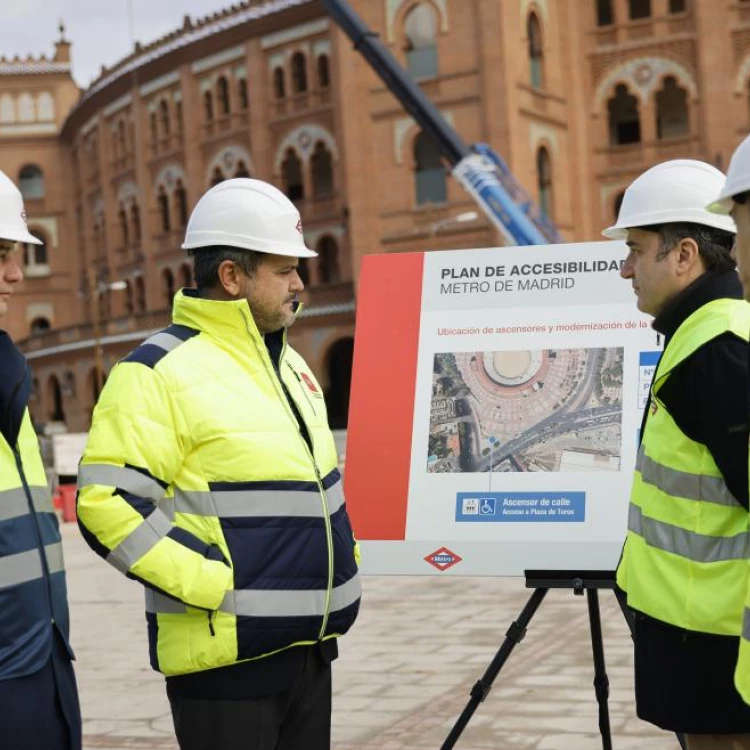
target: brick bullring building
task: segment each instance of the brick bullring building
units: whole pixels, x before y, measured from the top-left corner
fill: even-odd
[[[251,0],[199,21],[186,17],[181,28],[128,56],[80,92],[70,75],[70,47],[62,30],[53,58],[0,59],[0,168],[17,181],[25,195],[30,229],[44,240],[44,246],[24,248],[27,277],[14,300],[8,329],[27,354],[34,371],[33,413],[39,425],[85,431],[98,391],[97,362],[104,374],[136,343],[167,323],[173,292],[192,281],[190,267],[179,247],[191,207],[209,186],[229,177],[249,175],[277,183],[300,208],[306,240],[320,255],[304,265],[307,311],[293,330],[293,342],[317,372],[326,391],[333,426],[345,426],[358,274],[364,254],[496,245],[499,238],[484,217],[461,223],[453,218],[476,207],[445,170],[435,148],[327,16],[319,0]],[[722,167],[750,124],[750,1],[732,0],[352,0],[352,4],[391,49],[466,142],[489,142],[509,163],[516,176],[570,240],[591,240],[612,220],[626,184],[649,165],[672,158],[695,156]]]

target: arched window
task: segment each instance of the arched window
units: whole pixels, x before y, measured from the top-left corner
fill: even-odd
[[[28,93],[24,93],[19,96],[18,103],[19,120],[22,122],[31,122],[36,119],[35,104],[33,97]]]
[[[167,268],[162,273],[162,284],[167,308],[171,308],[175,292],[175,285],[174,276],[171,270]]]
[[[123,155],[127,154],[129,149],[128,148],[125,122],[121,119],[118,124],[117,131],[119,143],[120,154]]]
[[[291,62],[291,72],[293,93],[297,94],[306,92],[308,87],[307,82],[306,57],[303,53],[298,52],[293,55]]]
[[[623,190],[617,194],[614,200],[613,204],[614,220],[616,224],[618,218],[621,206],[625,195],[625,191]]]
[[[446,202],[447,194],[446,175],[439,152],[433,141],[424,132],[420,132],[414,143],[415,181],[416,203],[420,205],[431,202],[436,203]]]
[[[276,67],[273,73],[274,87],[274,91],[276,99],[282,99],[286,97],[285,74],[282,67]]]
[[[163,186],[160,186],[157,195],[157,199],[161,220],[161,226],[162,232],[166,233],[170,231],[171,227],[169,205],[169,200],[166,192]]]
[[[19,176],[19,188],[22,194],[25,199],[43,198],[45,195],[45,185],[43,172],[39,166],[32,164],[24,166],[20,171]]]
[[[16,106],[14,97],[10,93],[5,93],[0,96],[0,122],[5,123],[11,123],[16,121]]]
[[[222,182],[226,179],[221,169],[217,165],[213,171],[211,181],[211,186],[214,186]]]
[[[629,16],[631,20],[643,19],[651,16],[651,0],[629,0]]]
[[[686,0],[669,0],[669,11],[671,14],[682,13],[687,10],[687,5]]]
[[[178,179],[175,186],[174,198],[176,213],[181,227],[186,227],[188,220],[187,192],[181,179]]]
[[[24,243],[21,245],[23,252],[24,264],[27,271],[32,276],[36,270],[38,275],[45,273],[49,262],[46,235],[37,229],[33,227],[31,229],[32,233],[42,244]]]
[[[230,110],[229,90],[227,78],[224,76],[220,76],[217,82],[217,98],[220,116],[229,114]]]
[[[284,160],[282,164],[282,175],[284,191],[291,201],[295,201],[304,199],[304,187],[302,175],[302,164],[294,149],[289,148],[287,152]]]
[[[183,106],[181,100],[177,100],[175,104],[176,124],[178,133],[182,133],[184,129]]]
[[[47,318],[43,317],[38,317],[31,321],[31,324],[30,328],[32,336],[33,335],[46,331],[51,329],[51,325],[50,321]]]
[[[343,429],[347,427],[352,370],[354,343],[353,338],[345,338],[337,341],[331,348],[326,356],[329,386],[324,393],[330,428],[335,429]]]
[[[542,88],[544,83],[543,78],[543,49],[541,29],[539,22],[535,13],[531,12],[528,17],[527,24],[528,52],[530,67],[530,82],[533,88]]]
[[[665,79],[662,89],[657,92],[656,97],[657,123],[657,139],[666,139],[689,135],[689,117],[687,99],[687,93],[683,88],[679,87],[675,78],[670,76]]]
[[[430,78],[438,75],[437,29],[438,21],[435,10],[430,4],[422,2],[410,10],[404,21],[404,31],[406,39],[406,54],[407,68],[413,79]]]
[[[244,110],[248,109],[249,103],[248,95],[247,80],[243,77],[238,79],[237,88],[238,86],[238,97],[240,109]]]
[[[614,15],[613,11],[612,0],[596,0],[597,24],[599,26],[607,26],[614,23]]]
[[[146,307],[145,292],[145,284],[142,276],[137,276],[135,279],[135,299],[136,311],[140,312],[144,311]]]
[[[203,96],[204,108],[204,116],[206,121],[208,122],[212,121],[214,116],[213,107],[213,100],[212,95],[210,91],[206,91]]]
[[[170,118],[168,102],[164,99],[161,99],[159,106],[159,111],[161,123],[161,129],[163,137],[168,137],[171,129],[170,124]]]
[[[238,178],[247,178],[251,177],[251,176],[243,160],[240,160],[237,165],[234,177]]]
[[[129,245],[129,239],[128,218],[126,209],[124,205],[120,203],[120,208],[118,214],[118,218],[120,226],[121,239],[122,247],[125,248]]]
[[[327,55],[322,54],[318,56],[317,61],[318,85],[320,89],[328,88],[330,84],[330,70],[329,59]]]
[[[151,112],[149,120],[150,122],[150,131],[151,141],[155,144],[158,140],[158,125],[157,116],[156,112]]]
[[[190,264],[184,262],[180,267],[180,282],[182,288],[187,288],[191,287],[192,283],[192,270]]]
[[[48,380],[48,389],[49,397],[47,401],[52,407],[49,417],[50,421],[57,422],[63,422],[65,418],[63,407],[63,399],[59,379],[53,373]]]
[[[48,92],[42,92],[37,97],[37,110],[38,120],[43,121],[52,121],[55,119],[54,108],[54,101],[52,95]]]
[[[130,281],[126,281],[125,292],[125,306],[127,314],[130,315],[134,312],[133,287]]]
[[[134,201],[131,207],[131,223],[133,235],[133,239],[136,244],[140,244],[141,238],[141,227],[139,207],[137,203]]]
[[[119,144],[118,137],[116,131],[112,133],[112,154],[115,160],[119,158]]]
[[[317,262],[318,266],[318,278],[321,283],[327,284],[336,282],[340,280],[340,271],[338,253],[338,246],[335,239],[327,235],[318,242],[316,249],[318,256]]]
[[[641,142],[641,134],[638,103],[637,98],[630,93],[624,84],[618,84],[615,91],[615,95],[608,101],[609,135],[611,145],[623,145]]]
[[[536,161],[539,204],[542,212],[551,218],[553,214],[552,170],[551,166],[551,162],[548,150],[543,146],[538,149]]]
[[[318,141],[313,152],[311,160],[312,187],[314,196],[320,198],[329,196],[333,194],[333,160],[330,152],[322,141]]]
[[[306,287],[309,283],[309,262],[307,258],[300,258],[297,268],[297,272],[301,280]]]

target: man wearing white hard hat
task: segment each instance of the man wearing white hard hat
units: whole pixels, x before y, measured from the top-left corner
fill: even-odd
[[[0,748],[81,750],[81,720],[69,638],[69,618],[60,533],[35,433],[28,410],[32,379],[27,363],[6,332],[0,329]],[[7,314],[16,288],[23,278],[19,257],[19,243],[41,244],[27,229],[21,193],[6,175],[0,172],[0,319]]]
[[[739,145],[733,154],[725,182],[715,199],[708,205],[708,210],[723,215],[731,215],[737,227],[736,241],[733,253],[736,261],[745,299],[750,301],[750,136]],[[742,636],[740,640],[739,656],[735,672],[735,684],[746,703],[750,704],[750,580],[743,618]]]
[[[683,735],[690,750],[717,748],[750,748],[750,710],[733,685],[733,674],[742,626],[742,609],[748,578],[748,339],[750,335],[750,306],[742,300],[742,290],[731,254],[735,228],[731,219],[708,212],[705,204],[718,193],[725,175],[705,162],[679,159],[652,167],[627,188],[615,226],[603,232],[609,238],[626,240],[629,250],[620,274],[632,284],[639,310],[654,316],[653,328],[664,336],[665,347],[653,378],[644,417],[629,510],[627,538],[616,578],[634,615],[636,705],[639,718]]]
[[[283,193],[263,181],[240,178],[214,185],[200,200],[190,216],[183,247],[193,258],[197,289],[183,289],[175,297],[172,325],[149,338],[114,368],[94,412],[92,428],[79,471],[78,517],[82,532],[92,548],[120,571],[145,585],[151,665],[165,675],[176,731],[181,750],[327,750],[330,746],[331,662],[337,655],[337,639],[351,628],[359,608],[358,549],[346,511],[334,440],[328,425],[322,389],[304,360],[287,344],[287,331],[301,311],[296,297],[304,288],[297,271],[299,259],[316,255],[304,243],[299,212]]]

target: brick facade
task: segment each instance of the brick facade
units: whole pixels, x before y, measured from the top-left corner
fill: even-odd
[[[70,75],[70,46],[61,39],[52,60],[0,61],[0,168],[18,181],[24,168],[37,166],[43,175],[43,197],[26,199],[30,226],[47,240],[47,263],[30,256],[26,280],[13,301],[9,329],[30,357],[37,385],[33,411],[39,423],[62,421],[72,432],[86,429],[95,397],[95,341],[101,341],[104,372],[141,339],[167,323],[171,293],[190,282],[190,267],[179,248],[187,215],[201,194],[217,179],[247,174],[279,184],[299,206],[308,243],[322,253],[308,264],[307,315],[293,328],[293,342],[310,362],[328,391],[335,425],[344,425],[350,367],[357,279],[364,254],[499,245],[500,239],[485,217],[462,224],[450,219],[477,207],[454,180],[443,177],[430,143],[315,0],[253,0],[197,22],[186,19],[182,28],[105,70],[87,90],[79,93]],[[520,183],[545,206],[567,240],[592,240],[614,218],[618,197],[636,175],[655,162],[681,157],[697,157],[723,167],[750,124],[750,3],[738,0],[355,0],[351,3],[403,63],[419,74],[423,89],[467,143],[489,142],[508,162]]]

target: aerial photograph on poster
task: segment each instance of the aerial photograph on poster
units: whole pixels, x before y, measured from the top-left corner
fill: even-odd
[[[427,464],[428,473],[511,472],[583,472],[620,471],[622,434],[623,348],[561,349],[441,353],[434,356]]]

